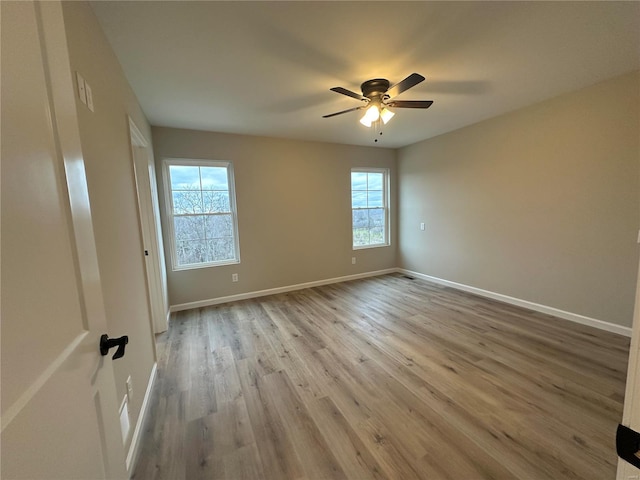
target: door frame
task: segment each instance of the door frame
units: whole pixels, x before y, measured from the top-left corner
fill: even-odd
[[[136,191],[136,197],[138,209],[138,221],[141,234],[145,265],[148,300],[154,333],[161,333],[168,329],[169,312],[165,261],[157,196],[157,187],[154,172],[153,157],[149,147],[150,145],[131,117],[128,117],[132,162]],[[142,169],[138,166],[138,161],[146,163],[146,168]]]
[[[636,286],[636,291],[635,302],[629,358],[624,404],[624,409],[621,423],[626,426],[640,432],[640,378],[637,377],[640,375],[640,266],[639,264]],[[618,466],[616,480],[640,480],[640,470],[622,459],[618,458]]]

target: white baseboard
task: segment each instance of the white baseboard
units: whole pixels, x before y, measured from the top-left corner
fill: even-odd
[[[443,279],[404,269],[398,268],[397,272],[423,279],[434,283],[453,288],[521,307],[578,323],[629,337],[631,337],[631,328],[584,316],[570,312],[524,300],[493,292]]]
[[[256,291],[192,302],[175,305],[170,306],[170,312],[174,312],[196,308],[200,308],[224,303],[270,295],[282,293],[335,283],[388,274],[398,272],[397,268],[391,268],[382,270],[374,271],[322,280],[257,291]]]
[[[592,318],[540,304],[462,284],[401,268],[392,268],[381,270],[292,285],[203,300],[170,306],[170,313],[185,310],[221,304],[241,300],[282,293],[329,284],[394,273],[400,273],[414,276],[438,284],[475,294],[484,297],[547,314],[578,323],[625,336],[631,337],[631,328]]]
[[[139,452],[139,444],[142,433],[142,430],[148,409],[151,396],[157,373],[157,363],[154,363],[149,379],[139,415],[136,423],[128,453],[126,459],[126,468],[130,477],[133,473],[133,470],[135,466]]]

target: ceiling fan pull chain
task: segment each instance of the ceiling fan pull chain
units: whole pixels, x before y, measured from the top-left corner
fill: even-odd
[[[374,127],[373,131],[374,137],[374,143],[378,143],[378,137],[383,135],[382,128],[382,123],[380,119],[379,119],[374,122]]]

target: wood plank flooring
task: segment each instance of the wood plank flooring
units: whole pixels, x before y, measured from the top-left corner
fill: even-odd
[[[616,457],[613,438],[621,416],[630,339],[559,319],[395,274],[175,313],[168,332],[158,337],[158,375],[145,427],[134,479],[301,479],[469,479],[598,479],[615,479]]]

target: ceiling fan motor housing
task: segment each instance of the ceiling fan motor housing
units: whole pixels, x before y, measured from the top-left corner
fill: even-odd
[[[371,99],[378,98],[382,99],[383,96],[387,91],[389,89],[390,83],[387,79],[372,79],[362,83],[361,88],[364,97]]]

